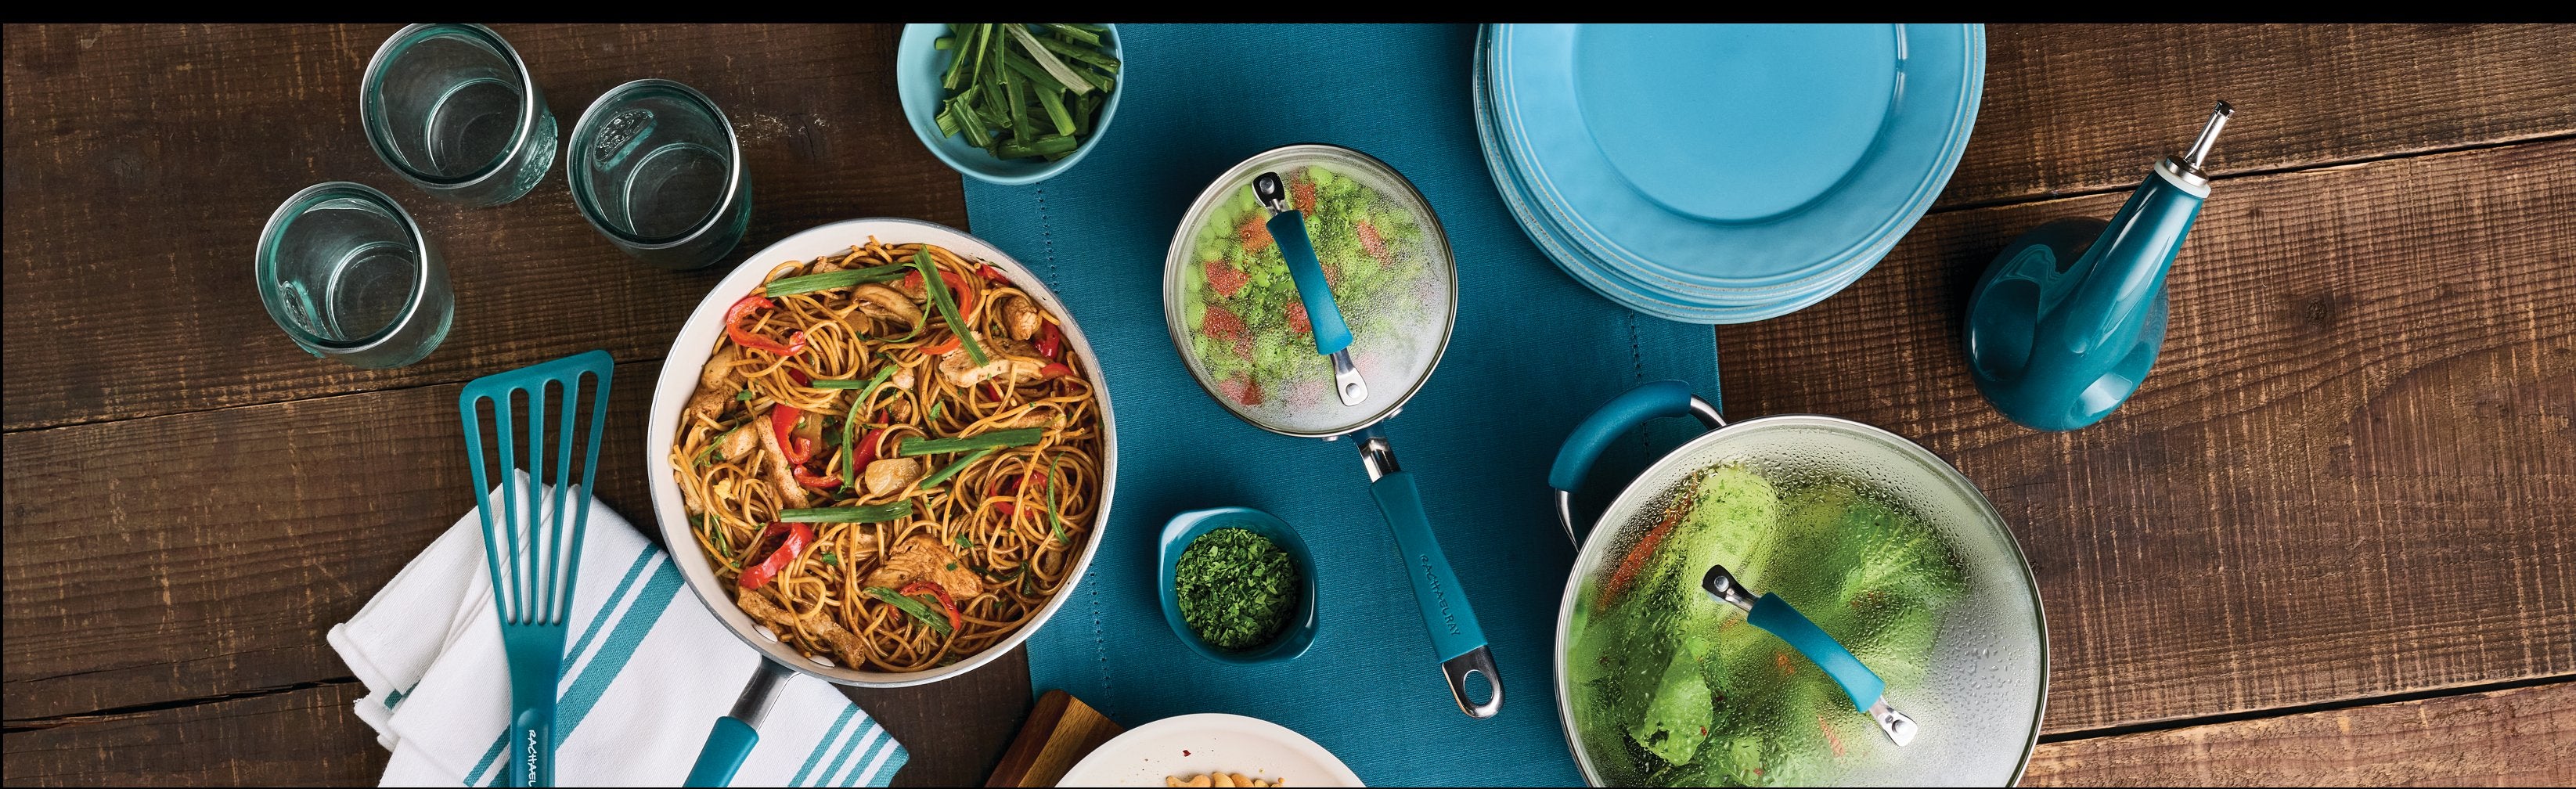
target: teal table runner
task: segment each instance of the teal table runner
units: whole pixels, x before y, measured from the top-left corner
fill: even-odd
[[[1273,720],[1314,739],[1376,785],[1540,785],[1581,783],[1558,723],[1551,653],[1557,607],[1574,552],[1553,515],[1544,478],[1558,442],[1592,409],[1641,381],[1678,377],[1712,400],[1718,395],[1713,331],[1635,314],[1581,287],[1544,258],[1508,215],[1480,157],[1470,106],[1471,26],[1123,25],[1127,96],[1099,148],[1063,175],[1035,185],[1008,187],[966,181],[971,228],[1047,279],[1091,338],[1107,376],[1121,450],[1117,493],[1097,557],[1067,605],[1028,642],[1034,689],[1065,689],[1127,727],[1182,713],[1227,712]],[[1195,384],[1166,333],[1159,285],[1166,248],[1187,203],[1228,166],[1270,147],[1303,142],[1342,144],[1381,158],[1413,181],[1441,217],[1457,257],[1460,316],[1447,354],[1426,386],[1381,429],[1420,484],[1429,517],[1487,634],[1508,695],[1495,719],[1471,720],[1450,699],[1387,526],[1375,507],[1354,442],[1291,438],[1234,419]],[[1293,661],[1243,667],[1197,656],[1165,625],[1156,589],[1156,534],[1174,513],[1228,504],[1272,512],[1299,530],[1317,557],[1319,632],[1310,651]],[[1597,505],[1649,461],[1699,431],[1680,420],[1665,420],[1602,462],[1587,497]]]

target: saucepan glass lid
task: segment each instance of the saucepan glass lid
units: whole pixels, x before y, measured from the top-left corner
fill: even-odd
[[[1454,323],[1456,290],[1452,254],[1434,211],[1408,181],[1383,162],[1350,149],[1326,145],[1295,145],[1266,151],[1231,168],[1201,194],[1183,218],[1167,254],[1163,293],[1168,329],[1193,375],[1225,408],[1263,429],[1299,436],[1334,436],[1357,430],[1388,416],[1417,390],[1436,367]],[[1315,326],[1270,227],[1271,210],[1255,193],[1254,181],[1267,172],[1284,180],[1286,206],[1304,215],[1304,226],[1351,339],[1346,351],[1365,387],[1365,396],[1353,405],[1337,397],[1335,363],[1318,349]]]

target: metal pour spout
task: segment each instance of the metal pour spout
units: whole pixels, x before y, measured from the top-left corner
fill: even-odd
[[[2207,177],[2202,167],[2218,136],[2232,116],[2233,108],[2227,101],[2217,101],[2212,115],[2194,142],[2183,153],[2168,158],[2171,168],[2195,182],[2205,182]]]

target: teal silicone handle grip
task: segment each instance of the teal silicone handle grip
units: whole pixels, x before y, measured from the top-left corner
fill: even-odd
[[[510,778],[509,785],[516,787],[550,787],[556,785],[553,770],[554,740],[552,732],[553,713],[551,701],[543,709],[533,709],[523,704],[514,718],[511,734],[510,758],[504,768]]]
[[[1313,248],[1300,211],[1292,210],[1272,215],[1265,226],[1280,248],[1293,281],[1307,312],[1319,354],[1328,355],[1342,351],[1351,343],[1352,337],[1330,289],[1330,285]]]
[[[1411,472],[1398,471],[1385,474],[1372,484],[1372,492],[1391,527],[1407,569],[1432,642],[1442,661],[1453,659],[1488,643],[1431,529]]]
[[[1764,593],[1749,614],[1750,623],[1777,636],[1807,657],[1836,681],[1852,699],[1856,709],[1867,710],[1880,699],[1884,691],[1884,682],[1838,642],[1774,593]]]
[[[751,725],[728,715],[717,719],[695,763],[682,784],[689,787],[727,787],[758,741],[759,735]]]
[[[1571,492],[1577,488],[1597,460],[1619,436],[1654,418],[1690,416],[1691,391],[1686,383],[1676,380],[1659,380],[1642,384],[1622,394],[1597,410],[1578,425],[1562,444],[1549,473],[1548,484],[1556,490]]]

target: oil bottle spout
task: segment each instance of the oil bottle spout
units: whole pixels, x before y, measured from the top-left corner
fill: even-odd
[[[2217,101],[2215,109],[2196,139],[2183,153],[2169,157],[2164,163],[2167,168],[2193,185],[2206,185],[2207,179],[2203,166],[2219,135],[2232,116],[2233,108],[2227,101]]]

